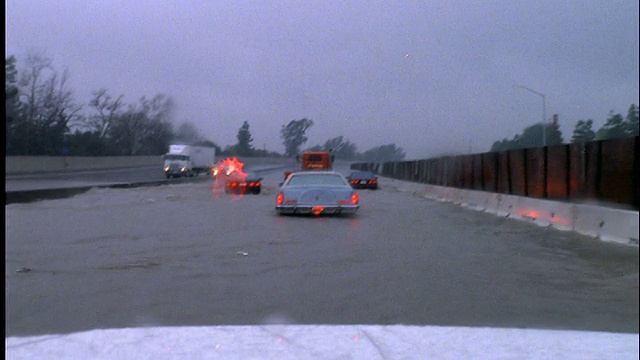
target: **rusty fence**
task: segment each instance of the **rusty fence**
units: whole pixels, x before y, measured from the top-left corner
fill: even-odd
[[[524,149],[406,161],[378,163],[356,163],[351,165],[352,169],[372,171],[386,177],[428,184],[546,199],[572,201],[600,201],[630,206],[640,210],[640,144],[638,136],[634,137]]]

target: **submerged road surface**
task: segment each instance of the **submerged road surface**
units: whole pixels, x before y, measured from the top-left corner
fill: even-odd
[[[228,325],[286,323],[295,324],[399,324],[592,330],[637,333],[639,324],[638,248],[602,242],[583,236],[464,209],[451,204],[435,202],[403,190],[400,182],[383,179],[379,191],[360,191],[361,208],[355,217],[280,217],[275,215],[274,202],[281,171],[265,176],[263,193],[239,198],[230,195],[214,196],[210,181],[121,189],[97,188],[72,198],[6,205],[6,336],[72,332],[92,329],[157,326]]]

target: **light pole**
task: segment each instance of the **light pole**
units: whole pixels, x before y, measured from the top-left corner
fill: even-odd
[[[527,87],[520,85],[518,85],[515,87],[524,89],[537,95],[542,97],[542,124],[541,122],[542,128],[542,137],[543,147],[547,146],[546,145],[546,109],[545,94],[538,92]]]

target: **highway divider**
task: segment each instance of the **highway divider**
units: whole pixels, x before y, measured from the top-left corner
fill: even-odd
[[[9,156],[5,157],[6,162],[5,167],[5,175],[10,176],[26,174],[53,173],[58,172],[125,168],[149,166],[157,166],[160,170],[163,165],[163,159],[159,154],[154,156],[99,156],[93,157],[71,156]],[[254,166],[263,168],[268,167],[278,168],[287,166],[296,167],[295,159],[285,158],[277,158],[237,157],[243,162],[249,166]],[[221,155],[216,158],[220,160],[228,157]]]
[[[6,162],[5,167],[5,175],[33,174],[66,171],[109,169],[134,167],[149,166],[157,165],[159,169],[163,166],[162,156],[109,156],[93,157],[71,156],[9,156],[5,157]]]

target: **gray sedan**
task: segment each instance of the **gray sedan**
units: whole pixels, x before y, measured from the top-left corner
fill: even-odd
[[[325,214],[355,214],[359,207],[359,199],[358,195],[340,173],[323,171],[308,171],[292,173],[281,187],[276,198],[276,211],[279,215],[284,214],[302,214],[319,216]]]

